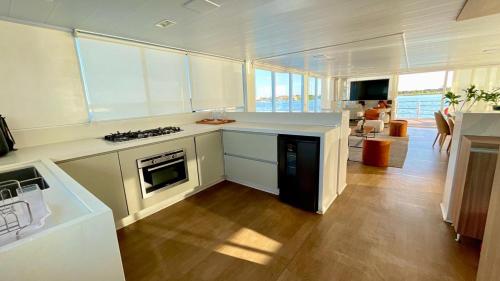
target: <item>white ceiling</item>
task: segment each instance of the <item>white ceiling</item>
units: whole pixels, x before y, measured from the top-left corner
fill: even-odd
[[[75,28],[236,58],[244,59],[342,76],[371,74],[375,73],[450,68],[475,65],[500,64],[500,14],[456,22],[456,18],[464,4],[463,0],[215,0],[221,7],[202,14],[183,7],[185,0],[0,0],[0,16],[69,28]],[[154,26],[163,19],[173,20],[176,24],[163,29]],[[499,1],[495,0],[469,0],[469,2],[480,1]],[[498,51],[490,51],[498,47]]]

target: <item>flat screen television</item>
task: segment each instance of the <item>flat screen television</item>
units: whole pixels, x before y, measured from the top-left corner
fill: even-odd
[[[350,101],[365,100],[388,100],[389,79],[379,79],[376,80],[352,81],[350,85]]]

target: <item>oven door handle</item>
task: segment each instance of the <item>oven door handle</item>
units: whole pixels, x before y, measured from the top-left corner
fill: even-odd
[[[147,170],[148,172],[157,170],[158,169],[159,169],[169,166],[185,161],[183,160],[185,159],[181,159],[179,160],[158,166],[151,168],[147,168]]]

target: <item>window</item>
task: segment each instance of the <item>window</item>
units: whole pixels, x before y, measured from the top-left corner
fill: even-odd
[[[291,111],[294,112],[302,112],[303,110],[303,76],[298,74],[292,74],[291,77],[292,77],[291,102]]]
[[[231,107],[244,107],[243,90],[243,75],[242,73],[243,67],[242,63],[228,60],[216,59],[211,57],[195,55],[189,55],[189,67],[192,104],[193,110],[197,111],[213,109],[221,109]]]
[[[299,74],[295,74],[284,72],[275,72],[259,69],[255,69],[255,89],[256,111],[259,112],[301,112],[303,108],[303,76]]]
[[[152,49],[144,49],[143,58],[145,62],[145,68],[147,72],[147,81],[149,97],[149,105],[150,115],[157,115],[177,113],[187,112],[191,111],[187,77],[184,72],[180,71],[177,67],[185,64],[185,55],[176,54]]]
[[[79,42],[83,73],[85,78],[86,89],[90,113],[92,120],[106,120],[147,116],[149,112],[148,102],[145,90],[145,82],[144,78],[141,51],[139,47],[81,38]]]
[[[309,83],[308,104],[308,111],[311,112],[321,112],[321,95],[322,87],[321,82],[323,81],[319,78],[313,77],[309,77]]]
[[[289,73],[275,73],[275,92],[274,107],[276,112],[290,112],[290,88]]]
[[[316,94],[316,78],[314,77],[309,77],[309,83],[308,102],[308,112],[314,112],[316,100],[315,98]]]
[[[243,63],[205,56],[193,55],[147,45],[82,34],[77,39],[77,48],[81,66],[90,117],[91,121],[111,120],[189,112],[193,110],[203,110],[227,108],[239,108],[244,105],[243,92]]]
[[[321,112],[322,110],[321,106],[322,106],[321,100],[322,96],[322,80],[319,78],[317,78],[316,81],[317,86],[316,87],[317,90],[316,94],[315,111],[316,112]]]
[[[444,87],[447,87],[450,80],[445,81],[446,75],[446,71],[441,71],[437,72],[433,72],[412,74],[400,75],[398,85],[397,110],[397,118],[418,119],[430,119],[434,118],[434,112],[438,111],[442,109],[442,98],[444,90]]]
[[[256,112],[273,112],[272,99],[273,99],[272,94],[272,72],[264,70],[256,69],[255,72],[255,86]]]

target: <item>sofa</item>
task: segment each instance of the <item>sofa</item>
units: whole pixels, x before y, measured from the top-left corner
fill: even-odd
[[[350,114],[349,119],[352,120],[360,119],[363,116],[364,110],[362,105],[358,103],[347,103],[343,108],[343,110],[349,110]]]
[[[391,109],[379,108],[381,109],[376,109],[372,108],[374,109],[369,109],[365,111],[364,115],[366,120],[380,120],[385,124],[389,123],[390,119],[388,112]]]
[[[380,133],[383,132],[384,128],[384,122],[381,120],[365,120],[364,123],[365,126],[369,126],[374,128],[374,132],[376,133]],[[361,129],[361,125],[363,124],[363,120],[360,120],[357,124],[357,125],[356,129],[359,130]]]

